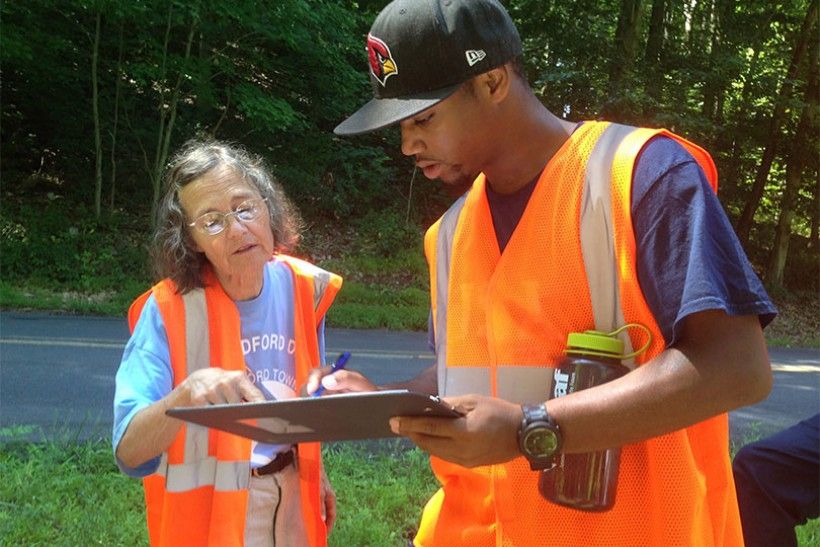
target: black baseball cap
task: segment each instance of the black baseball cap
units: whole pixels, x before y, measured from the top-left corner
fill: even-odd
[[[519,34],[507,11],[497,0],[394,0],[381,11],[372,26],[367,38],[367,48],[370,76],[374,98],[334,129],[337,135],[356,135],[380,129],[414,115],[434,105],[454,93],[462,83],[477,75],[502,65],[520,54],[522,50]]]

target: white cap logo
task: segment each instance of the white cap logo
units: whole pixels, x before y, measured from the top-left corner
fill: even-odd
[[[484,50],[466,50],[465,54],[469,67],[474,65],[485,58],[486,54]]]

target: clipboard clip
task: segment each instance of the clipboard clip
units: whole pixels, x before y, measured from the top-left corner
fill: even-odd
[[[463,418],[464,414],[457,410],[455,406],[444,403],[440,396],[435,396],[431,395],[430,397],[433,402],[437,404],[448,408],[456,415]],[[431,413],[433,411],[432,407],[424,410]]]

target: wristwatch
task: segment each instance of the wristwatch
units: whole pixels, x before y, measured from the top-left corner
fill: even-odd
[[[544,403],[536,405],[522,405],[523,417],[518,434],[519,449],[529,462],[532,470],[548,470],[555,466],[555,459],[561,448],[561,436],[559,426],[550,418]]]

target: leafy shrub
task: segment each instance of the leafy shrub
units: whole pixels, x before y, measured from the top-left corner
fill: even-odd
[[[386,257],[396,254],[400,250],[417,247],[421,239],[421,229],[412,222],[408,223],[398,212],[389,210],[373,210],[355,220],[353,224],[358,234],[358,240],[356,244],[362,254]]]
[[[119,288],[130,279],[148,280],[145,245],[148,231],[147,225],[119,211],[104,214],[99,223],[83,205],[70,204],[60,198],[46,197],[25,200],[5,200],[0,223],[0,249],[3,277],[6,282],[25,284],[33,281],[46,282],[57,288],[70,288],[86,293]]]

